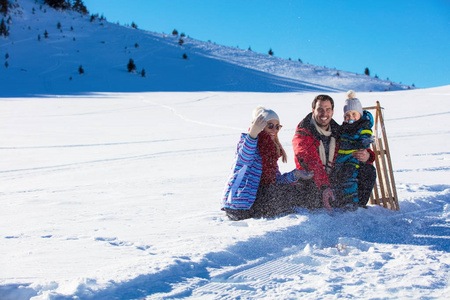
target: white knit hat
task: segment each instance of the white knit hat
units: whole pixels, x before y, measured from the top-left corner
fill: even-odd
[[[266,121],[273,119],[275,119],[279,121],[279,117],[278,116],[273,110],[260,106],[257,106],[253,111],[252,115],[254,120],[261,114],[263,115]]]
[[[362,117],[363,115],[363,111],[362,106],[358,98],[355,98],[355,93],[353,90],[349,90],[347,93],[347,99],[345,100],[344,109],[343,107],[344,116],[349,111],[357,111]]]

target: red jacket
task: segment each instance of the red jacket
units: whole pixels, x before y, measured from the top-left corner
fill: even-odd
[[[309,113],[298,125],[296,132],[292,141],[294,153],[296,158],[295,160],[297,169],[311,171],[315,172],[313,179],[316,185],[320,190],[323,185],[331,186],[328,176],[319,155],[320,135],[314,125],[311,123],[312,113]],[[336,144],[335,151],[331,167],[333,166],[339,149],[339,130],[340,126],[332,119],[330,123],[332,135],[336,140]]]
[[[319,155],[320,137],[319,133],[313,124],[311,124],[312,113],[310,113],[300,122],[298,126],[292,142],[295,156],[296,168],[301,170],[314,171],[313,179],[317,187],[322,191],[325,187],[331,187],[328,175],[325,170]],[[333,168],[339,148],[340,125],[339,125],[332,119],[330,123],[332,134],[330,135],[336,139],[336,145],[332,163],[330,164]],[[372,150],[368,149],[370,156],[368,163],[372,163],[375,156]]]

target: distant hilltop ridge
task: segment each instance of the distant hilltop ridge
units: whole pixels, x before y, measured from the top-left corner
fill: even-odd
[[[0,37],[0,46],[3,63],[0,74],[0,82],[2,82],[1,97],[11,97],[47,94],[66,95],[106,92],[179,92],[202,91],[265,92],[326,92],[354,90],[359,91],[392,91],[410,89],[412,87],[365,75],[306,64],[246,50],[218,45],[214,43],[198,41],[176,32],[168,35],[141,30],[135,25],[125,26],[108,22],[103,16],[93,15],[71,9],[62,10],[53,8],[42,1],[30,0],[16,0],[9,5],[8,12],[0,17],[8,35]]]

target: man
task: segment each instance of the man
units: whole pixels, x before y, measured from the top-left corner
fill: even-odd
[[[331,211],[330,199],[334,207],[338,207],[343,206],[338,195],[337,200],[332,188],[335,181],[333,171],[334,164],[339,148],[339,136],[340,126],[332,119],[334,112],[334,101],[329,95],[319,95],[312,101],[312,113],[308,114],[299,124],[292,142],[296,160],[296,169],[314,172],[313,180],[308,181],[303,181],[303,186],[300,192],[302,193],[301,197],[306,200],[306,206],[310,208],[315,208],[324,207]],[[370,149],[366,150],[365,149],[354,152],[352,156],[362,163],[358,175],[358,193],[360,201],[359,206],[366,206],[376,179],[376,170],[371,164],[374,159],[374,154]]]

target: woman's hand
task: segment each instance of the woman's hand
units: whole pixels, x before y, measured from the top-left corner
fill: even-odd
[[[249,130],[249,134],[251,138],[256,139],[258,135],[265,127],[267,122],[262,114],[259,114],[253,122]]]

